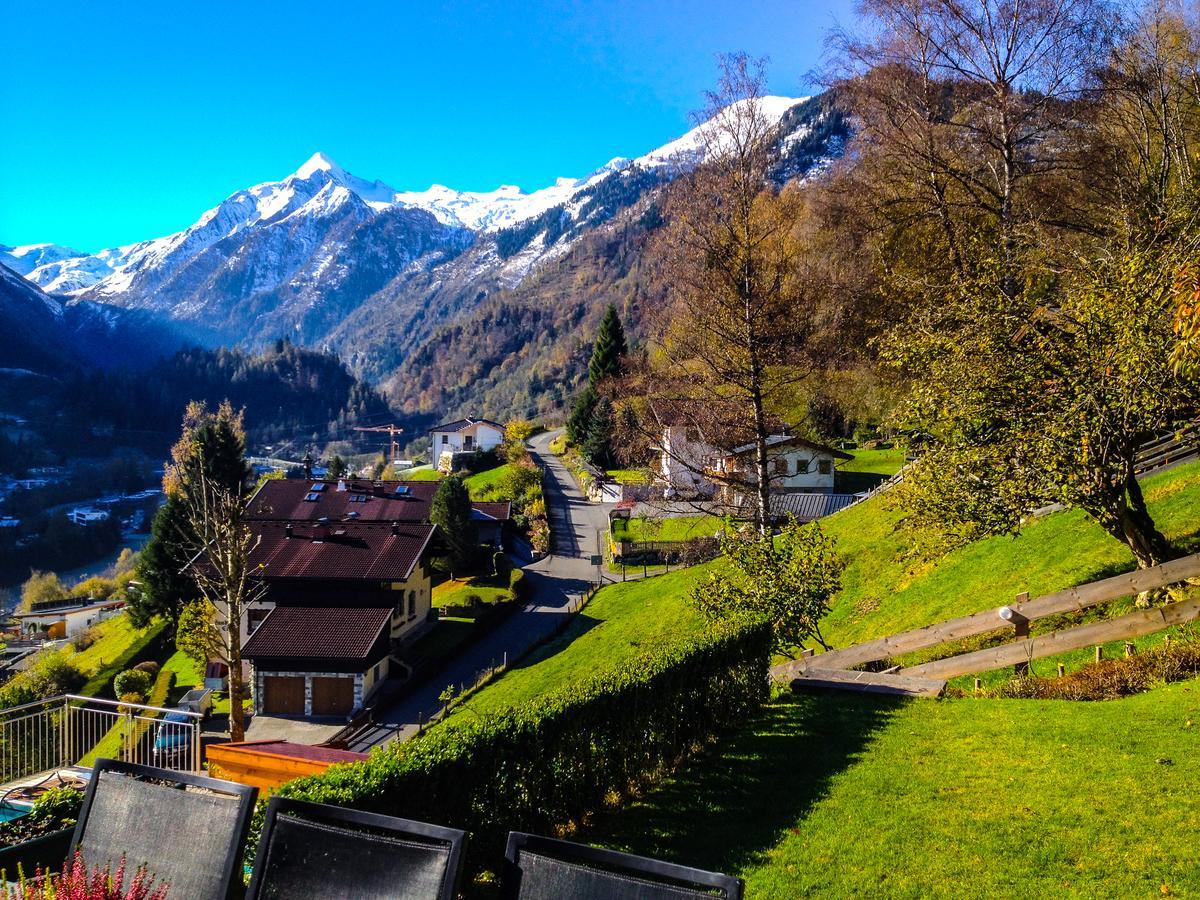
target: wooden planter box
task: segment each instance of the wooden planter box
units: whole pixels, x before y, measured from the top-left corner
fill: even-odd
[[[60,871],[70,852],[74,827],[72,826],[25,842],[0,849],[0,867],[9,881],[16,881],[19,866],[26,877],[31,877],[39,867],[44,871]]]

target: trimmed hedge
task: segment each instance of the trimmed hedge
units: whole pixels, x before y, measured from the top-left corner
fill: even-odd
[[[498,870],[508,830],[550,834],[623,797],[639,784],[664,775],[722,731],[741,723],[764,704],[769,694],[768,664],[772,639],[769,622],[743,620],[715,624],[701,637],[658,648],[619,668],[549,694],[521,708],[493,716],[440,726],[417,739],[376,752],[369,761],[331,767],[327,772],[288,783],[280,789],[281,795],[410,818],[470,831],[470,865],[474,873]]]

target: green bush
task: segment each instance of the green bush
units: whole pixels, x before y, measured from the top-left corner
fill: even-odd
[[[525,575],[525,570],[520,568],[512,568],[509,577],[509,588],[514,600],[519,600],[523,598],[525,593],[526,587],[524,583]]]
[[[8,708],[67,693],[77,693],[87,680],[85,675],[61,653],[51,653],[38,661],[29,669],[18,674],[0,688],[0,709]]]
[[[130,695],[137,695],[144,699],[150,690],[153,680],[148,672],[136,668],[123,671],[116,675],[113,681],[114,693],[123,700]]]
[[[697,638],[657,647],[620,667],[498,715],[441,725],[420,738],[378,752],[365,762],[335,766],[324,774],[291,781],[279,790],[282,795],[432,822],[471,831],[471,869],[496,871],[509,829],[553,834],[555,827],[579,821],[648,780],[662,776],[720,732],[744,721],[764,703],[768,694],[768,660],[772,637],[769,623],[743,620],[718,622]]]

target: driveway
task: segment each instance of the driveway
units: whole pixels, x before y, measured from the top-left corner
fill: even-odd
[[[600,578],[602,570],[592,562],[592,555],[600,553],[600,542],[608,524],[608,513],[613,504],[593,504],[583,495],[571,474],[549,450],[549,444],[560,430],[535,436],[528,444],[533,459],[545,471],[544,494],[552,531],[552,555],[525,566],[528,603],[399,701],[375,713],[376,724],[358,737],[348,749],[361,751],[395,740],[403,740],[416,732],[419,722],[426,721],[443,706],[438,698],[447,686],[470,685],[481,671],[507,660],[512,661],[570,617],[568,606]]]

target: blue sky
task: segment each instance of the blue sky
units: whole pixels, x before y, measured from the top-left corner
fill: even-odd
[[[819,65],[825,31],[853,15],[848,0],[749,3],[715,0],[590,3],[282,2],[113,4],[70,0],[58,4],[16,3],[7,8],[0,74],[8,102],[0,149],[0,243],[54,242],[89,251],[181,230],[234,190],[288,175],[319,149],[362,178],[381,179],[397,189],[423,189],[436,182],[462,189],[489,190],[504,182],[537,189],[561,176],[582,176],[615,155],[636,156],[682,133],[715,77],[715,56],[733,49],[770,57],[770,91],[780,94],[812,93],[807,74]]]

